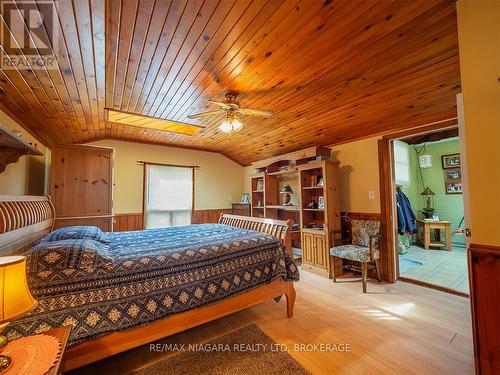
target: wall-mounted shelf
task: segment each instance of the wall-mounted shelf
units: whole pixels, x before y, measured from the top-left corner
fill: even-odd
[[[0,125],[0,173],[2,173],[5,169],[8,164],[17,162],[21,156],[27,155],[42,156],[43,154],[33,146],[28,143],[9,130],[4,127]]]

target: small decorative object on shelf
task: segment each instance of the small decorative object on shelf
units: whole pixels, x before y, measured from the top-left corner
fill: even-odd
[[[241,198],[240,203],[245,204],[251,203],[250,202],[250,198],[249,193],[243,193],[242,197]]]
[[[262,202],[259,200],[256,207],[262,207]]]
[[[308,202],[306,208],[311,209],[317,208],[316,206],[316,202],[315,202],[312,200]]]
[[[323,187],[324,185],[324,181],[322,177],[320,177],[317,186]]]
[[[324,201],[324,197],[323,196],[319,196],[318,199],[318,209],[324,209],[325,207]]]
[[[260,180],[257,180],[256,190],[259,191],[263,191],[264,189],[264,180],[262,179],[258,179]]]
[[[280,193],[283,194],[283,199],[282,204],[285,206],[291,205],[290,200],[291,202],[291,194],[294,194],[293,190],[291,189],[290,185],[286,184],[285,185],[284,184],[280,190]]]
[[[0,258],[0,300],[2,303],[2,307],[0,310],[0,332],[9,324],[9,320],[25,315],[35,308],[37,301],[32,295],[28,286],[26,276],[26,258],[23,256],[6,256]],[[6,355],[0,355],[0,372],[5,371],[11,364],[11,358]],[[0,334],[0,349],[6,346],[9,341],[6,335]]]
[[[312,187],[316,186],[317,182],[317,176],[315,175],[311,175],[311,187]]]

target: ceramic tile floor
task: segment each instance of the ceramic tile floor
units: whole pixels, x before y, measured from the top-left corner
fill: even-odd
[[[459,291],[465,293],[469,294],[468,275],[466,250],[464,247],[452,246],[452,252],[443,249],[434,249],[426,250],[413,244],[405,255],[399,255],[400,259],[405,258],[420,261],[424,264],[411,268],[407,272],[399,274],[401,276],[413,279]]]

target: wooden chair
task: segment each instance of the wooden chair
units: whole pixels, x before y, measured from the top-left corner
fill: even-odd
[[[378,241],[380,237],[379,233],[380,229],[380,222],[376,221],[362,220],[352,220],[352,243],[340,246],[334,246],[330,249],[330,253],[332,261],[332,265],[333,281],[336,282],[335,269],[335,259],[336,257],[361,263],[361,267],[363,291],[366,294],[366,288],[368,267],[371,262],[374,262],[378,280],[380,283],[381,277],[379,267],[379,258]],[[359,270],[359,267],[351,266],[350,269]]]

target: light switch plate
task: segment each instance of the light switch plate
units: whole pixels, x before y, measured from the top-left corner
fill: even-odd
[[[375,198],[375,192],[373,191],[368,191],[368,197],[370,200],[374,200]]]

